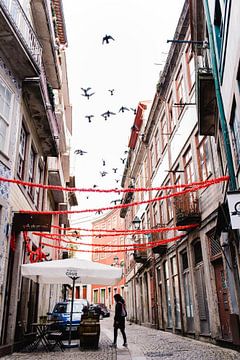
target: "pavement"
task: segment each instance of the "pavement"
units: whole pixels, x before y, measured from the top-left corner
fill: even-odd
[[[111,347],[113,336],[113,314],[111,317],[101,320],[101,331],[99,343],[99,347],[97,350],[85,349],[78,347],[70,349],[65,349],[65,352],[57,351],[47,353],[39,349],[38,351],[30,353],[28,352],[15,353],[1,358],[1,360],[24,360],[33,359],[60,360],[64,359],[89,360],[240,360],[240,352],[191,339],[177,335],[171,333],[145,327],[127,322],[126,327],[126,331],[128,342],[128,349],[122,346],[123,341],[121,333],[119,331],[117,348]]]

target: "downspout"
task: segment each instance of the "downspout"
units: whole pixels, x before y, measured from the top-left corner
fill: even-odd
[[[225,151],[226,155],[228,169],[230,178],[229,189],[231,191],[236,191],[237,187],[235,175],[231,150],[228,130],[221,93],[220,90],[220,84],[218,75],[218,71],[216,59],[216,55],[214,41],[213,31],[209,9],[208,0],[203,0],[203,4],[204,8],[209,39],[209,48],[212,66],[213,77],[214,81],[217,102],[219,113],[220,122],[222,129],[224,144]],[[228,280],[228,285],[230,294],[232,309],[233,314],[239,313],[238,303],[235,291],[233,272],[230,266],[226,263],[226,268]],[[225,250],[225,254],[229,261],[231,261],[231,252],[229,246]]]
[[[231,191],[237,190],[236,178],[235,177],[234,168],[231,150],[228,129],[227,124],[225,116],[222,98],[220,90],[220,85],[218,75],[218,71],[216,59],[216,55],[214,41],[213,31],[211,21],[210,13],[209,9],[208,0],[203,0],[203,2],[205,13],[208,32],[209,38],[209,47],[212,66],[212,69],[217,101],[219,113],[219,116],[223,134],[224,145],[226,156],[229,173],[230,178],[229,189]]]

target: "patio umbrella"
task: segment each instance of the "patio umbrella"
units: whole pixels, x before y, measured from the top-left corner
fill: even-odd
[[[72,284],[73,289],[72,294],[72,298],[70,316],[69,341],[69,346],[71,346],[71,337],[72,319],[74,295],[74,291],[75,283],[113,285],[119,281],[120,281],[122,274],[122,269],[84,259],[74,258],[67,259],[26,264],[21,265],[21,271],[22,275],[38,283],[51,284]]]

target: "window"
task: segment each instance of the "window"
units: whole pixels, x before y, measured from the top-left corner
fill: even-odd
[[[203,261],[202,252],[201,243],[202,242],[198,241],[196,242],[195,242],[193,246],[194,250],[194,254],[195,266],[196,266]]]
[[[184,166],[185,180],[187,184],[191,183],[195,180],[194,169],[192,158],[192,153],[190,145],[188,149],[185,153],[183,157]]]
[[[171,270],[172,282],[173,290],[174,302],[175,320],[175,324],[176,328],[181,328],[180,306],[180,295],[179,291],[178,272],[177,267],[176,256],[175,256],[171,258]]]
[[[166,200],[167,214],[166,212],[167,218],[167,222],[169,222],[173,217],[173,213],[172,198],[170,197],[171,198],[167,198]],[[167,196],[171,194],[173,190],[169,189],[165,191]],[[170,186],[170,182],[169,180],[166,184],[166,186]]]
[[[154,203],[153,206],[153,211],[154,225],[155,227],[158,223],[159,225],[159,216],[158,207],[158,203]]]
[[[160,153],[160,145],[159,134],[158,130],[157,130],[154,136],[154,145],[155,155],[155,159],[156,165],[159,159]]]
[[[198,162],[200,178],[203,181],[207,179],[212,173],[210,157],[210,145],[209,138],[201,136],[198,133],[196,137],[197,144]]]
[[[231,132],[232,136],[233,150],[235,157],[235,162],[238,167],[240,164],[240,117],[236,110],[236,102],[234,98],[231,115]]]
[[[151,160],[150,158],[151,162],[151,171],[153,174],[155,167],[155,162],[154,149],[153,144],[150,149],[150,154]]]
[[[25,126],[22,126],[20,135],[19,146],[18,161],[17,170],[17,174],[21,180],[22,179],[24,178],[24,169],[26,154],[27,137],[27,133],[24,127]]]
[[[223,29],[223,21],[221,8],[220,1],[218,0],[216,0],[215,6],[214,23],[215,35],[217,47],[219,57],[220,57],[222,45]]]
[[[172,310],[171,301],[170,288],[170,284],[169,273],[167,260],[164,264],[164,271],[165,289],[166,298],[167,308],[167,327],[172,327]]]
[[[9,136],[9,129],[11,110],[12,94],[5,85],[0,78],[0,151],[5,152],[7,151],[7,147]]]
[[[29,162],[28,177],[28,182],[34,182],[34,175],[35,165],[36,153],[35,153],[33,148],[31,147],[29,158]],[[28,190],[31,196],[33,197],[34,193],[34,189],[33,187],[29,187],[29,190]]]
[[[183,80],[182,67],[180,67],[180,68],[175,81],[176,82],[176,86],[177,104],[179,105],[178,108],[179,111],[178,112],[180,116],[181,111],[183,107],[184,106],[180,106],[184,103],[184,89]]]
[[[167,146],[168,137],[167,122],[166,115],[164,114],[161,119],[160,123],[161,129],[161,148],[162,152],[164,151],[166,144]]]
[[[193,54],[191,50],[191,45],[189,45],[187,50],[186,52],[187,70],[187,74],[188,82],[189,92],[191,92],[191,90],[195,82],[195,69],[194,58]]]
[[[174,112],[173,103],[172,92],[169,96],[167,104],[168,113],[169,125],[169,133],[171,134],[176,124],[175,120],[175,116]]]

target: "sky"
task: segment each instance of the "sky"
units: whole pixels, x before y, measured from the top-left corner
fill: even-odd
[[[120,188],[121,180],[125,164],[122,159],[127,158],[128,143],[132,126],[134,121],[134,113],[130,108],[135,109],[140,101],[153,100],[160,72],[163,68],[170,45],[166,41],[173,38],[177,24],[183,5],[183,0],[63,0],[64,12],[68,42],[68,46],[66,50],[70,99],[73,109],[73,127],[71,172],[76,178],[76,187],[85,188],[92,188],[95,184],[99,189]],[[98,208],[115,205],[110,201],[122,198],[115,194],[110,195],[78,193],[78,209],[85,209]],[[73,225],[82,225],[98,215],[94,213],[85,213],[72,216]],[[83,96],[82,88],[90,87],[89,94],[94,93],[89,99]],[[100,115],[109,110],[115,113],[106,120]],[[105,35],[110,35],[115,39],[103,44],[102,40]],[[80,150],[87,151],[82,155],[74,154],[74,150]],[[127,107],[130,111],[119,112],[121,106]],[[89,123],[86,115],[94,115]],[[104,171],[108,173],[103,178],[100,173]],[[110,94],[109,89],[114,89],[113,95]],[[116,174],[112,168],[117,168]]]

